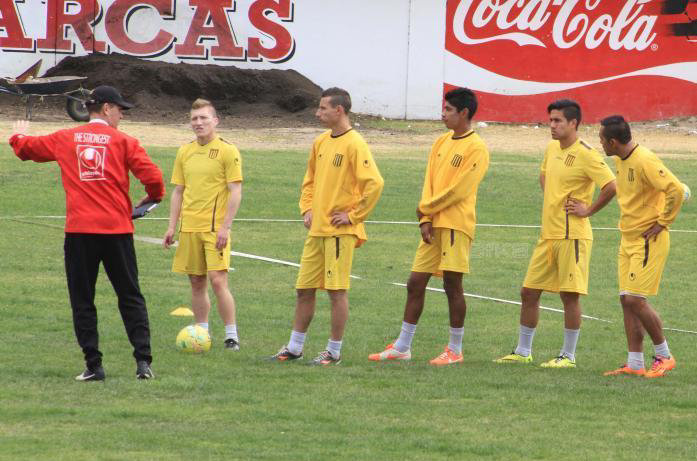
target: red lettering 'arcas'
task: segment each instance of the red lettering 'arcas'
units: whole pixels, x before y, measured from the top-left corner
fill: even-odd
[[[90,52],[106,52],[106,42],[97,40],[94,35],[94,26],[101,21],[102,9],[99,1],[89,0],[46,0],[47,18],[46,37],[37,41],[38,48],[42,50],[75,53],[75,43],[67,38],[68,29],[72,28],[78,37],[84,50]]]
[[[138,10],[149,8],[153,9],[165,20],[174,20],[175,0],[151,0],[136,2],[129,0],[115,0],[107,10],[105,21],[106,32],[112,44],[128,54],[140,57],[155,57],[167,53],[172,46],[175,38],[173,34],[164,30],[160,29],[154,38],[147,42],[136,42],[128,34],[131,19]]]

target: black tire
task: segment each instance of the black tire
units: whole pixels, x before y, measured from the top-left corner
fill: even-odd
[[[81,89],[70,93],[66,100],[66,110],[68,114],[74,121],[81,122],[89,121],[89,113],[84,103],[90,94],[90,91],[85,89]]]

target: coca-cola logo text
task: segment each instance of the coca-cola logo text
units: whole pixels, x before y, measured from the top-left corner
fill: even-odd
[[[499,40],[510,40],[521,46],[548,47],[535,33],[552,22],[552,39],[555,46],[561,49],[565,49],[580,45],[592,51],[605,42],[613,50],[645,50],[651,46],[657,35],[654,29],[659,16],[645,12],[645,7],[652,0],[628,0],[616,16],[609,14],[591,14],[601,4],[601,0],[482,0],[474,7],[474,0],[462,0],[457,7],[453,20],[453,31],[457,40],[463,44],[472,45]],[[493,23],[498,30],[504,32],[494,35],[475,36],[474,32],[481,30]]]

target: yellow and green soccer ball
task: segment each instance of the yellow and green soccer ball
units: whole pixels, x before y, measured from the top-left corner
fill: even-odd
[[[206,329],[198,325],[189,325],[181,330],[176,337],[176,346],[180,351],[188,353],[203,353],[209,351],[211,347],[211,337]]]

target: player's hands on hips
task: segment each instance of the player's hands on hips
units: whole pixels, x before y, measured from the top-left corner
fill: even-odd
[[[351,223],[347,212],[335,211],[337,212],[332,213],[331,218],[331,224],[336,227],[344,225],[350,225]]]
[[[174,239],[175,229],[169,229],[169,227],[165,234],[163,240],[163,246],[166,250],[167,249],[174,243]]]
[[[304,221],[304,225],[307,229],[311,229],[313,214],[312,210],[308,210],[303,216]]]
[[[29,131],[30,122],[27,120],[18,120],[14,122],[13,126],[13,130],[11,136],[18,135],[28,135]]]
[[[425,222],[420,224],[420,228],[421,234],[423,241],[427,244],[431,244],[433,240],[433,230],[432,223],[430,222]]]
[[[568,197],[565,204],[565,211],[569,214],[574,215],[580,217],[586,217],[590,216],[590,208],[583,202],[571,197]]]
[[[653,226],[643,233],[642,236],[643,237],[647,240],[653,237],[654,242],[655,241],[657,237],[657,235],[661,233],[666,228],[658,223],[654,223]]]
[[[425,216],[420,210],[417,205],[416,212],[417,220],[419,220],[419,221]]]
[[[227,245],[229,237],[229,228],[225,228],[224,226],[219,229],[219,230],[217,234],[216,243],[216,249],[221,250]]]

